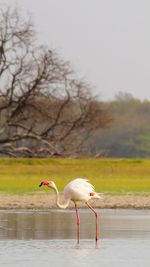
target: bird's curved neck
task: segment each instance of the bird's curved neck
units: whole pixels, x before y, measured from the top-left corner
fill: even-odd
[[[64,209],[68,207],[69,203],[70,200],[68,199],[66,199],[64,204],[61,204],[59,201],[59,193],[57,187],[55,188],[54,189],[56,196],[56,203],[58,207]]]

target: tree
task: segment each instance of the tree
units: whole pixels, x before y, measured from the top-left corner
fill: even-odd
[[[15,8],[1,8],[0,11],[0,155],[25,156],[46,156],[70,154],[82,150],[83,141],[89,136],[94,129],[106,126],[109,120],[107,113],[95,100],[90,91],[90,86],[83,81],[76,79],[69,63],[64,61],[55,51],[43,46],[36,46],[36,32],[29,16],[25,21],[22,17],[19,10]]]

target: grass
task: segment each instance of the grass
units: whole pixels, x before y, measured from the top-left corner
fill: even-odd
[[[4,159],[0,159],[0,192],[11,194],[30,194],[38,192],[48,192],[46,188],[39,188],[38,186],[41,181],[45,179],[55,181],[60,191],[63,191],[64,186],[73,179],[77,177],[81,177],[89,179],[94,184],[96,191],[112,194],[124,194],[128,193],[145,194],[150,192],[150,160],[146,159],[19,159],[6,158]]]

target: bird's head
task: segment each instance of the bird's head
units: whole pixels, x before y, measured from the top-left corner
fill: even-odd
[[[52,181],[45,181],[47,180],[43,181],[39,184],[39,187],[43,186],[47,186],[53,189],[56,189],[56,186],[54,182]]]

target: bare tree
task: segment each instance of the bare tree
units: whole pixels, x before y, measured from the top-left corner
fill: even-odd
[[[5,155],[16,156],[20,155],[25,156],[46,156],[70,154],[79,149],[81,150],[83,142],[96,127],[105,127],[109,120],[106,112],[102,109],[101,105],[96,102],[91,95],[89,86],[85,82],[74,79],[76,78],[68,62],[64,62],[56,52],[43,46],[37,46],[35,41],[36,33],[30,17],[26,20],[23,19],[18,9],[0,8],[0,155]]]

